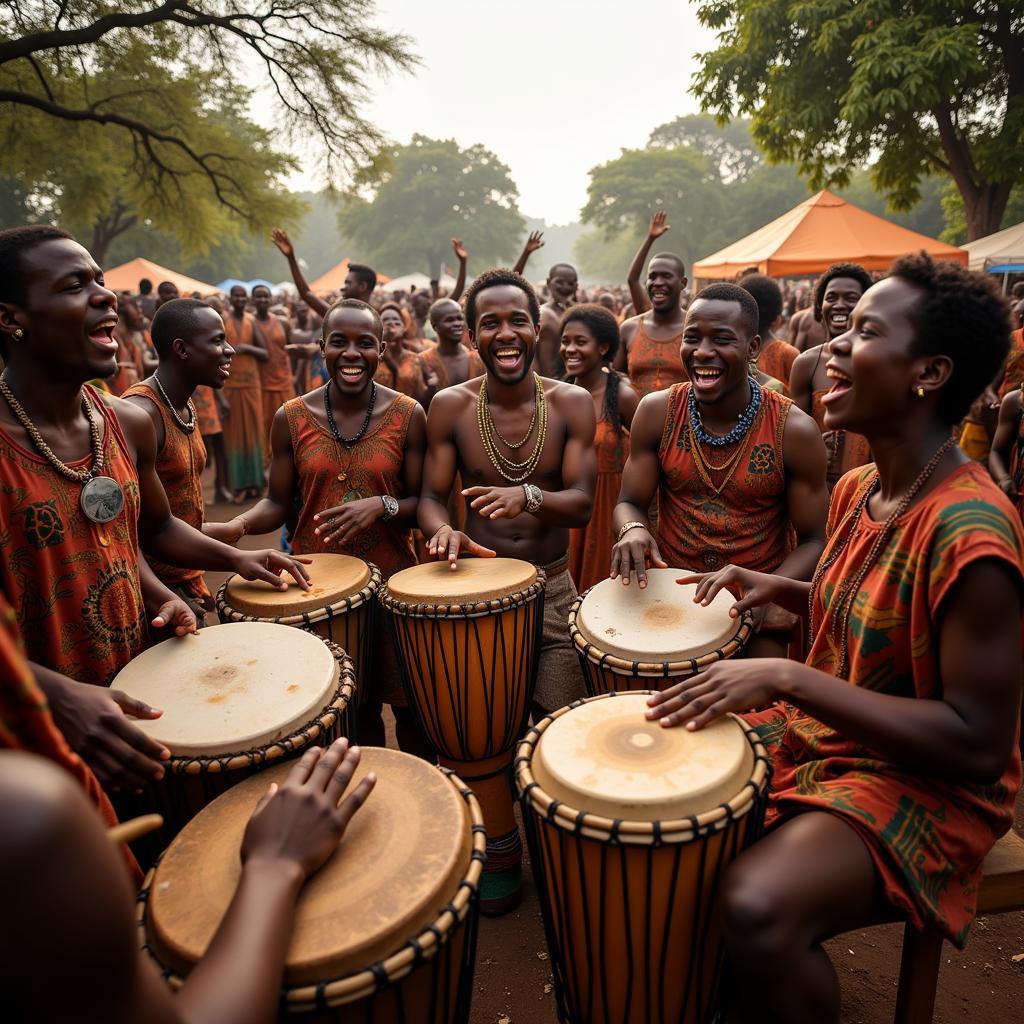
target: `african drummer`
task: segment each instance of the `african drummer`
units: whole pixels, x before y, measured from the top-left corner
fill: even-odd
[[[590,517],[596,470],[594,451],[595,417],[591,396],[584,390],[531,372],[539,331],[539,304],[531,285],[519,275],[505,269],[483,273],[467,291],[465,309],[470,336],[486,368],[486,375],[440,391],[432,400],[427,421],[428,443],[418,517],[432,556],[448,560],[455,571],[460,556],[513,557],[544,567],[547,577],[542,648],[534,701],[536,711],[546,713],[585,695],[583,679],[564,624],[576,592],[567,568],[569,528],[585,526]],[[468,507],[465,533],[452,527],[447,505],[457,472],[461,474]]]

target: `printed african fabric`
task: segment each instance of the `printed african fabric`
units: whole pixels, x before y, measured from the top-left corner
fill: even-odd
[[[785,389],[784,393],[788,395],[789,381],[793,364],[799,353],[795,347],[782,340],[773,338],[763,345],[756,360],[757,368],[763,373],[781,382]]]
[[[602,417],[597,423],[594,445],[597,459],[597,472],[590,520],[585,527],[572,529],[569,538],[569,571],[578,590],[582,592],[608,576],[611,562],[611,550],[615,540],[612,522],[612,513],[617,502],[621,483],[622,470],[629,451],[629,432],[624,428],[617,434],[609,419]]]
[[[206,448],[199,429],[187,434],[177,424],[170,411],[154,388],[146,382],[140,382],[125,392],[125,396],[140,396],[149,400],[159,411],[164,428],[164,443],[157,455],[155,469],[163,485],[172,514],[197,530],[201,530],[204,522],[204,502],[201,478],[207,459]],[[205,583],[203,570],[169,566],[148,554],[147,561],[159,580],[170,587],[181,587],[192,599],[202,602],[211,598]]]
[[[381,357],[374,379],[377,383],[417,400],[423,384],[423,375],[419,356],[413,352],[404,349],[398,357]]]
[[[199,432],[204,436],[211,436],[222,432],[222,424],[213,389],[206,386],[199,386],[195,390],[191,399],[197,415]]]
[[[761,405],[745,437],[735,445],[700,451],[710,483],[704,480],[692,450],[687,407],[690,383],[672,386],[659,453],[661,469],[658,502],[657,542],[662,555],[671,567],[710,573],[730,563],[757,571],[772,573],[791,550],[791,544],[783,447],[785,425],[792,402],[783,395],[763,389]]]
[[[263,420],[266,433],[265,444],[265,459],[268,464],[271,454],[270,433],[274,417],[281,406],[295,396],[290,357],[285,348],[287,337],[284,326],[278,317],[270,316],[266,322],[256,321],[265,340],[270,358],[259,366],[261,379]]]
[[[634,390],[642,397],[651,393],[688,380],[688,376],[680,356],[681,333],[666,340],[653,340],[646,332],[642,317],[628,348],[627,359],[628,375]]]
[[[843,430],[831,430],[826,427],[824,421],[825,408],[822,398],[829,392],[830,388],[812,391],[812,416],[822,433],[827,455],[826,474],[826,481],[830,491],[845,473],[865,465],[871,461],[870,447],[863,435]]]
[[[1018,329],[1011,334],[1011,347],[1004,365],[1003,380],[998,392],[1000,400],[1009,392],[1024,385],[1024,329]]]
[[[1017,413],[1017,431],[1011,448],[1009,464],[1007,468],[1012,479],[1017,493],[1015,505],[1019,515],[1024,522],[1024,405]]]
[[[223,431],[229,487],[236,492],[252,487],[262,492],[264,485],[265,446],[268,434],[264,424],[261,381],[258,361],[255,356],[236,351],[232,359],[229,377],[223,388],[230,407],[230,413],[223,425]],[[234,347],[253,344],[253,318],[245,313],[242,322],[232,315],[223,318],[229,343]]]
[[[14,607],[29,659],[81,682],[108,685],[119,670],[142,650],[149,640],[139,578],[137,526],[139,510],[139,488],[135,466],[115,414],[93,388],[85,386],[95,408],[101,411],[104,427],[105,474],[118,482],[125,493],[124,509],[110,524],[95,524],[84,515],[79,502],[83,486],[62,476],[40,455],[25,449],[0,428],[0,542],[5,556],[0,561],[0,588]],[[92,465],[92,454],[68,465],[75,469]]]
[[[784,704],[746,716],[770,748],[775,772],[767,819],[771,825],[800,810],[819,809],[838,815],[860,834],[871,854],[890,903],[908,916],[918,929],[931,924],[961,948],[976,910],[981,863],[996,840],[1010,827],[1021,776],[1017,743],[1000,781],[987,785],[936,779],[900,767],[790,705]],[[1014,510],[980,465],[970,463],[959,468],[901,518],[898,528],[863,582],[850,618],[848,640],[850,684],[906,699],[942,699],[938,639],[943,603],[971,565],[982,558],[1002,562],[1020,586],[1023,582],[1024,533]],[[826,572],[814,596],[814,633],[806,664],[829,674],[836,673],[839,645],[833,599],[843,580],[858,571],[883,525],[863,514],[856,525],[845,519],[875,474],[873,465],[845,475],[832,494],[824,558],[848,536],[847,544]]]

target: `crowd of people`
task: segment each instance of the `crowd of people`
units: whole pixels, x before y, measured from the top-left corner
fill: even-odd
[[[360,755],[343,742],[306,756],[249,825],[237,897],[207,957],[173,999],[131,946],[129,886],[97,824],[114,822],[120,798],[162,775],[169,752],[131,723],[160,713],[108,687],[119,670],[154,640],[199,629],[212,606],[203,573],[221,569],[280,586],[310,586],[304,555],[327,551],[359,556],[389,576],[420,561],[509,556],[546,569],[543,638],[532,713],[537,718],[585,695],[582,675],[565,623],[577,593],[608,577],[645,589],[650,566],[682,569],[705,605],[724,588],[736,596],[733,613],[753,612],[756,636],[746,652],[650,698],[650,719],[696,729],[728,712],[744,713],[768,744],[775,771],[767,835],[732,864],[720,900],[739,1019],[838,1020],[838,981],[820,943],[839,932],[902,915],[963,945],[974,914],[981,861],[1011,822],[1020,781],[1021,612],[1024,595],[1024,282],[1006,299],[989,278],[917,253],[898,259],[884,276],[837,262],[811,283],[780,283],[751,269],[734,280],[691,289],[681,257],[651,250],[669,226],[657,215],[622,287],[581,290],[574,267],[555,263],[538,293],[522,274],[543,240],[531,234],[514,269],[487,269],[468,282],[466,247],[452,240],[461,271],[452,293],[389,293],[369,266],[351,263],[341,296],[314,295],[285,233],[272,236],[295,278],[296,298],[236,285],[225,298],[180,297],[167,285],[116,295],[87,250],[60,229],[38,226],[0,231],[0,525],[3,531],[0,746],[39,755],[67,770],[72,781],[24,754],[0,754],[0,883],[10,926],[0,939],[15,1009],[34,1005],[55,948],[31,901],[89,887],[88,902],[65,901],[76,926],[56,942],[88,944],[78,983],[54,998],[63,1018],[182,1020],[216,1005],[218,1021],[264,1020],[272,1012],[284,947],[265,938],[286,923],[297,892],[373,788],[372,778],[339,804]],[[401,747],[429,758],[402,693],[394,653],[381,635],[357,723],[362,744],[384,744],[383,704],[391,704]],[[216,500],[239,505],[223,522],[206,521],[202,476],[212,456]],[[245,535],[279,533],[281,543],[255,551],[237,546]]]

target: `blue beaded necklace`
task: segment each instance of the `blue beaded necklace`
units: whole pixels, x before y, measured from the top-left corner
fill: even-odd
[[[748,377],[751,394],[750,401],[739,417],[736,424],[727,434],[720,436],[708,434],[703,427],[697,402],[692,386],[688,396],[688,412],[690,427],[694,437],[702,444],[717,448],[729,446],[743,439],[749,430],[759,410],[762,398],[762,387],[754,377]]]

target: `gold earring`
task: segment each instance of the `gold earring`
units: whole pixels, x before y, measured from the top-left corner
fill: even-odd
[[[925,398],[925,392],[922,386],[918,386],[916,389],[916,394],[918,398]]]
[[[13,333],[14,338],[18,340],[22,339],[24,336],[24,331],[20,328],[16,328]]]

